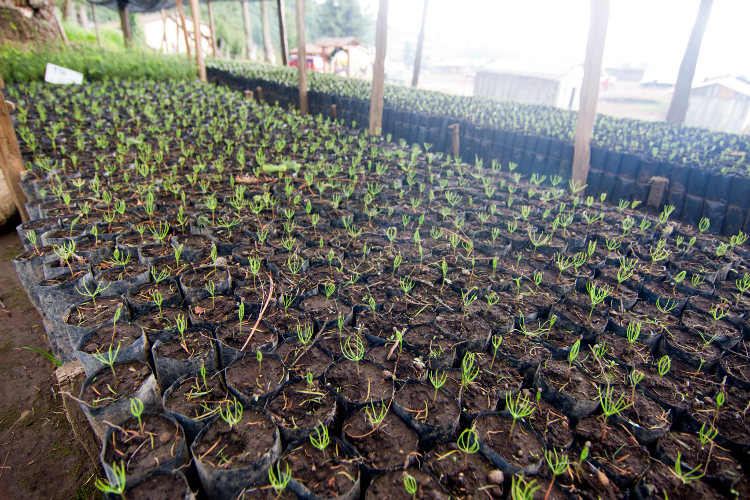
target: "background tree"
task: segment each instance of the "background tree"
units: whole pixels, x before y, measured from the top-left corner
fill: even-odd
[[[673,95],[667,115],[666,120],[667,122],[683,124],[689,104],[689,99],[693,80],[702,42],[703,37],[711,11],[713,0],[701,0],[698,12],[678,74],[674,89]]]

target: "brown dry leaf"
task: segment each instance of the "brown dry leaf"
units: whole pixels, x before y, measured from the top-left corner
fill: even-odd
[[[200,306],[196,305],[194,308],[194,311],[196,315],[200,315],[206,312],[206,309]]]
[[[257,182],[257,178],[250,176],[241,176],[239,175],[235,177],[235,183],[245,184],[249,184]]]

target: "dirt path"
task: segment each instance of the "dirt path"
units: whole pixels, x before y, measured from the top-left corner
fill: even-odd
[[[12,223],[0,230],[0,300],[5,306],[4,310],[0,308],[0,498],[7,500],[24,499],[86,499],[100,497],[93,484],[99,473],[92,462],[76,442],[71,428],[66,419],[60,395],[56,394],[56,385],[53,372],[55,367],[39,355],[21,347],[31,346],[49,350],[40,317],[28,299],[9,259],[22,251],[22,246]]]

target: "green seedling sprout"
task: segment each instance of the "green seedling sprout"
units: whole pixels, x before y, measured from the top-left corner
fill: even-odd
[[[138,421],[141,434],[142,436],[144,431],[144,427],[142,419],[142,415],[144,410],[144,405],[142,401],[138,398],[130,398],[130,412]]]
[[[603,434],[601,439],[604,440],[606,436],[607,426],[607,422],[610,417],[621,413],[625,409],[633,404],[632,402],[627,402],[622,394],[615,401],[613,391],[614,391],[613,387],[608,384],[606,390],[602,391],[601,387],[598,387],[598,397],[603,413],[604,417]]]
[[[315,426],[315,431],[316,435],[314,437],[311,433],[310,439],[311,445],[320,451],[324,452],[327,447],[330,443],[330,439],[328,429],[323,423],[319,421],[319,426]]]
[[[407,298],[408,294],[412,291],[415,286],[414,282],[411,278],[407,276],[408,277],[400,278],[399,283],[400,287],[404,293],[404,297],[405,305],[407,305]]]
[[[365,411],[366,417],[371,426],[375,429],[379,427],[383,421],[388,411],[388,407],[382,404],[378,406],[380,406],[380,410],[376,411],[374,403],[370,400],[369,406],[365,407]]]
[[[299,325],[299,323],[296,327],[296,331],[297,337],[301,344],[305,346],[311,341],[313,334],[313,329],[311,324]]]
[[[179,333],[180,333],[181,343],[182,348],[189,354],[191,354],[186,342],[185,336],[185,332],[187,327],[187,320],[186,316],[182,314],[178,314],[175,318],[175,322]]]
[[[215,303],[216,285],[213,280],[209,280],[204,286],[205,289],[211,298],[212,300],[212,307],[215,307]]]
[[[159,290],[154,288],[155,289],[151,289],[150,294],[154,303],[158,308],[159,311],[158,316],[160,319],[162,315],[162,310],[163,296]]]
[[[418,484],[415,478],[411,474],[406,474],[403,479],[404,488],[407,494],[411,495],[413,499],[416,499],[416,493],[418,489]]]
[[[706,430],[706,423],[703,423],[699,432],[699,439],[703,446],[709,445],[709,450],[706,462],[704,467],[704,471],[707,472],[709,466],[714,445],[714,440],[718,434],[718,430],[711,426]]]
[[[459,392],[459,400],[460,400],[463,390],[471,384],[477,377],[479,375],[480,367],[474,365],[475,361],[475,353],[471,352],[467,352],[462,360],[461,369],[461,384]]]
[[[269,469],[268,473],[269,481],[275,492],[278,494],[285,490],[292,476],[289,464],[287,462],[285,472],[282,474],[280,467],[280,462],[277,462],[276,466]]]
[[[173,246],[175,262],[177,267],[179,267],[180,260],[182,252],[184,245],[180,244],[181,245]]]
[[[35,250],[38,255],[42,255],[41,254],[37,245],[37,237],[36,233],[32,230],[28,231],[25,235],[26,239],[33,245]]]
[[[357,368],[357,372],[359,373],[359,362],[364,358],[365,348],[361,338],[356,333],[348,336],[343,344],[340,344],[341,351],[344,357],[348,360],[354,362]]]
[[[593,312],[595,307],[605,300],[604,299],[610,295],[612,290],[608,285],[603,285],[597,289],[596,283],[591,282],[586,283],[586,288],[588,292],[590,297],[591,304],[590,312],[587,320],[590,321]]]
[[[334,283],[327,283],[325,286],[325,290],[326,298],[328,301],[335,291],[336,287]]]
[[[245,307],[244,300],[241,300],[238,311],[238,333],[241,337],[242,331],[242,326],[245,313]]]
[[[112,463],[112,469],[114,476],[114,482],[105,481],[101,479],[97,479],[95,483],[95,487],[104,494],[116,495],[123,496],[126,488],[126,468],[124,463],[121,461],[119,466],[117,462]]]
[[[492,369],[496,356],[498,350],[501,345],[503,340],[503,336],[501,335],[493,335],[491,340],[491,344],[493,349],[493,355],[491,363],[490,370]]]
[[[473,287],[464,292],[462,291],[463,314],[465,318],[468,314],[470,305],[477,300],[478,296],[478,287]]]
[[[682,466],[681,456],[681,452],[678,451],[677,458],[675,462],[674,467],[673,473],[684,485],[688,484],[693,481],[700,479],[705,475],[705,471],[700,473],[697,473],[701,467],[701,464],[690,470],[683,471]]]
[[[76,286],[76,290],[79,294],[90,298],[94,306],[96,306],[96,297],[100,294],[108,289],[112,285],[109,282],[106,286],[102,286],[102,282],[97,282],[95,290],[90,290],[88,285],[84,279],[83,285],[84,291],[82,291]]]
[[[556,449],[555,449],[545,451],[545,460],[553,475],[549,484],[544,498],[548,498],[554,484],[556,477],[565,473],[573,463],[569,460],[568,455],[561,452],[559,456]]]
[[[468,464],[468,455],[477,453],[479,450],[479,440],[475,430],[472,426],[471,428],[464,429],[457,439],[456,445],[459,450],[464,453],[464,471]]]
[[[114,352],[112,351],[113,347],[110,343],[107,353],[106,357],[99,351],[91,355],[96,359],[96,360],[109,367],[112,373],[114,379],[117,380],[116,374],[114,368],[115,363],[121,347],[121,343],[118,343],[117,347]]]
[[[664,355],[659,360],[657,364],[658,372],[660,376],[664,376],[670,371],[671,365],[671,360],[668,355]]]
[[[633,369],[633,371],[629,374],[629,378],[631,385],[632,392],[631,393],[631,402],[634,402],[635,398],[635,391],[636,387],[641,381],[644,378],[645,374],[641,371],[637,369]]]
[[[573,364],[576,360],[579,354],[580,350],[581,339],[578,339],[571,347],[568,356],[568,374]]]
[[[434,372],[429,372],[429,379],[435,390],[434,395],[433,402],[437,401],[436,400],[439,389],[446,383],[447,379],[447,373],[443,371],[440,375],[436,369]]]
[[[526,418],[533,414],[535,407],[533,403],[519,392],[516,398],[514,400],[510,392],[506,394],[506,409],[510,414],[513,420],[508,437],[508,441],[510,441],[517,420]]]
[[[628,323],[626,333],[626,337],[628,341],[629,349],[632,349],[633,346],[638,339],[639,338],[642,326],[641,322],[637,321],[632,321]]]
[[[227,402],[226,408],[219,406],[219,411],[220,417],[232,428],[236,427],[242,419],[243,413],[243,405],[235,397],[233,402]]]
[[[535,478],[528,481],[522,476],[513,476],[511,487],[511,500],[534,500],[534,493],[542,487],[538,485],[537,486]]]

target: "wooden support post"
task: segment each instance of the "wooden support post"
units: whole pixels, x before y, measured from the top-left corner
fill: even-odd
[[[413,73],[411,85],[412,87],[417,88],[422,58],[424,42],[425,30],[426,16],[427,16],[429,0],[424,0],[423,11],[420,30],[418,37],[416,52],[413,68]]]
[[[255,60],[255,47],[253,42],[252,33],[250,11],[250,7],[249,0],[242,0],[242,10],[245,30],[246,58],[249,60]]]
[[[283,67],[288,65],[288,48],[286,32],[286,25],[284,8],[284,4],[283,0],[277,0],[278,14],[279,27],[281,48],[281,58]]]
[[[207,7],[209,20],[209,24],[211,32],[212,56],[216,57],[218,52],[217,47],[214,18],[213,13],[212,4],[210,0],[207,0]]]
[[[299,107],[301,114],[305,115],[309,113],[307,82],[306,46],[304,19],[305,11],[305,0],[296,0],[296,22],[298,47],[297,58],[298,79],[299,101]]]
[[[23,162],[10,115],[2,90],[3,86],[0,84],[0,169],[3,177],[13,198],[14,203],[20,214],[22,221],[28,221],[29,218],[25,208],[26,198],[19,184],[21,174],[24,170]],[[2,83],[1,76],[0,83]]]
[[[338,119],[337,118],[337,105],[335,104],[331,104],[330,107],[331,118],[334,120]]]
[[[255,92],[256,95],[259,102],[263,102],[264,100],[264,96],[263,89],[261,86],[257,86]]]
[[[600,81],[600,77],[610,8],[610,0],[591,0],[591,12],[582,87],[574,141],[574,156],[572,170],[572,180],[583,186],[586,182],[590,166],[590,145],[596,113]]]
[[[186,23],[185,15],[182,0],[176,0],[176,4],[184,36],[184,41],[185,41],[187,56],[189,60],[191,57],[191,52]]]
[[[254,99],[253,95],[253,91],[248,89],[244,91],[244,98],[252,102]]]
[[[95,4],[92,3],[91,6],[92,16],[94,24],[97,41],[99,48],[101,48],[102,44],[100,34],[99,26],[96,14],[96,9]]]
[[[459,156],[460,152],[460,126],[457,122],[448,126],[451,133],[451,155],[455,157]]]
[[[387,28],[388,0],[380,0],[377,19],[376,32],[376,55],[373,73],[373,80],[369,113],[369,135],[379,135],[382,131],[382,119],[384,103],[384,77],[385,79],[384,65],[387,42]]]
[[[130,48],[132,45],[132,27],[130,21],[130,15],[129,10],[127,4],[123,1],[118,1],[118,11],[120,19],[121,24],[121,28],[123,33],[124,44],[126,48]]]
[[[59,387],[59,391],[62,395],[67,419],[70,424],[76,438],[87,454],[98,467],[99,464],[99,454],[101,445],[86,417],[75,398],[79,394],[86,377],[82,366],[79,361],[73,361],[55,370],[55,374]]]
[[[206,82],[207,80],[206,69],[201,46],[201,39],[202,41],[201,29],[199,0],[190,0],[193,22],[196,57],[196,61],[198,66],[198,75],[201,81]]]

